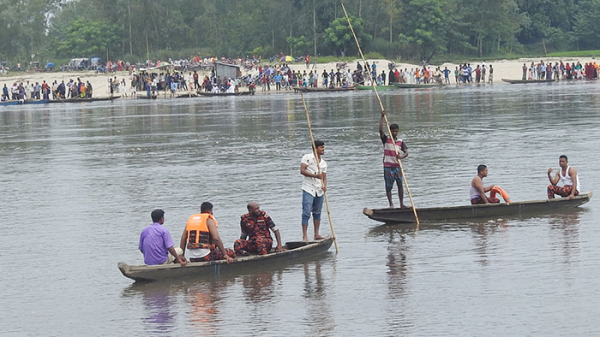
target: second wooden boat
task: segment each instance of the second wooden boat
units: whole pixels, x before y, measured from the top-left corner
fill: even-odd
[[[473,205],[450,207],[420,208],[416,209],[420,222],[447,222],[489,219],[508,218],[522,218],[541,215],[548,215],[562,212],[572,209],[588,202],[592,196],[592,191],[575,197],[571,200],[567,198],[561,198],[538,200],[519,202]],[[366,208],[362,211],[365,215],[374,220],[387,223],[415,223],[415,218],[412,208],[378,209],[372,209]]]

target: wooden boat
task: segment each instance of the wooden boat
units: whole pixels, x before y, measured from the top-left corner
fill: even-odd
[[[216,96],[216,97],[223,96],[235,96],[250,95],[253,93],[249,91],[240,92],[228,93],[227,92],[223,93],[204,92],[198,91],[197,94],[201,96],[207,96],[211,97]]]
[[[439,88],[445,86],[442,84],[421,84],[401,83],[394,83],[394,86],[397,88],[409,89],[422,88]]]
[[[502,79],[502,81],[512,84],[524,84],[543,83],[551,83],[556,81],[554,79],[546,80],[518,80]]]
[[[333,242],[333,238],[327,238],[323,240],[307,242],[286,242],[283,252],[277,252],[273,251],[266,255],[258,255],[240,256],[235,258],[234,262],[228,264],[225,260],[221,260],[205,262],[189,262],[184,268],[176,263],[150,266],[146,265],[131,266],[123,262],[118,262],[118,267],[124,276],[137,281],[156,281],[168,279],[194,276],[211,275],[218,275],[226,272],[241,273],[245,271],[251,271],[262,266],[280,262],[281,261],[291,261],[326,252],[331,246]]]
[[[381,90],[396,89],[396,86],[392,85],[388,85],[386,86],[376,86],[377,90]],[[361,86],[355,86],[356,90],[373,90],[373,86],[365,86],[359,85]]]
[[[177,98],[191,98],[198,97],[198,95],[194,93],[190,93],[192,94],[180,94],[174,97]]]
[[[87,102],[108,101],[112,101],[117,99],[121,97],[119,96],[111,96],[113,97],[92,98],[77,98],[59,99],[48,101],[48,103],[76,103]]]
[[[27,105],[32,104],[45,104],[51,102],[48,100],[26,100],[20,101],[22,100],[17,100],[15,101],[8,101],[0,102],[0,106],[16,105],[20,105],[27,104]]]
[[[309,88],[297,87],[293,87],[293,89],[296,93],[301,92],[305,93],[312,92],[339,92],[350,91],[355,90],[355,87],[339,88],[324,88],[326,87],[320,88]]]
[[[540,215],[546,215],[560,213],[579,206],[588,202],[592,196],[592,192],[577,196],[571,200],[564,198],[549,199],[520,202],[488,204],[460,206],[452,207],[417,208],[417,212],[420,222],[446,222],[506,218],[522,218]],[[412,208],[378,209],[372,209],[366,208],[362,211],[365,215],[374,220],[387,223],[415,223],[414,214]]]

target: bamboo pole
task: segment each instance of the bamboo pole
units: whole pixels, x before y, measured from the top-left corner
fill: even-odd
[[[401,170],[402,175],[411,203],[411,205],[417,225],[416,229],[418,230],[420,225],[419,219],[417,213],[413,200],[411,192],[406,178],[401,161],[398,157],[398,150],[394,143],[394,148],[396,155],[397,160]],[[376,96],[380,105],[381,110],[385,120],[388,132],[389,137],[392,137],[390,126],[382,101],[376,88],[376,82],[372,80],[372,86]],[[350,28],[351,30],[358,48],[359,52],[364,64],[366,64],[366,61],[359,43],[344,5],[343,6],[343,2],[341,5],[343,9]]]
[[[311,140],[311,145],[313,149],[313,153],[316,161],[318,174],[322,173],[321,172],[320,165],[320,158],[314,145],[314,138],[313,134],[309,115],[305,100],[302,91],[301,96],[306,115],[310,138]],[[336,254],[339,252],[338,248],[337,239],[335,235],[334,229],[331,217],[330,208],[326,191],[324,191],[324,194],[327,212],[330,226],[333,239],[335,244]],[[322,185],[324,180],[321,180]]]

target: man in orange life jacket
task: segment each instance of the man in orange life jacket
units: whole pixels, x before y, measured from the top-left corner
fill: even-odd
[[[384,146],[384,155],[383,159],[386,194],[390,208],[394,208],[392,200],[392,192],[394,181],[397,185],[398,189],[398,194],[401,208],[407,208],[403,201],[402,172],[400,168],[399,160],[406,158],[408,154],[407,146],[402,140],[397,138],[399,130],[399,126],[395,124],[390,125],[391,138],[386,135],[383,130],[383,124],[385,117],[385,111],[382,111],[379,126],[379,134]]]
[[[226,259],[228,264],[232,262],[235,255],[233,250],[224,248],[222,241],[218,233],[218,224],[213,215],[213,205],[209,202],[205,202],[201,204],[201,213],[192,215],[188,220],[186,227],[182,234],[180,242],[180,247],[191,262],[197,262]]]
[[[240,223],[241,231],[241,235],[240,239],[236,240],[234,244],[234,250],[236,255],[242,255],[244,251],[261,255],[268,254],[272,247],[273,240],[270,234],[270,229],[275,235],[277,242],[276,251],[279,252],[283,251],[280,234],[278,229],[270,217],[265,212],[261,210],[259,204],[255,202],[250,202],[247,206],[249,213],[242,215]]]

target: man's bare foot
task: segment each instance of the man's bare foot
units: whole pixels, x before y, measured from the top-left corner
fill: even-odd
[[[307,236],[303,236],[302,242],[303,241],[304,242],[308,242],[308,237]]]
[[[407,206],[403,204],[402,203],[401,208],[411,208],[411,206]]]
[[[389,209],[394,209],[394,205],[392,204],[390,204],[389,207]]]
[[[325,238],[319,235],[315,235],[314,238],[316,240],[322,240]]]

